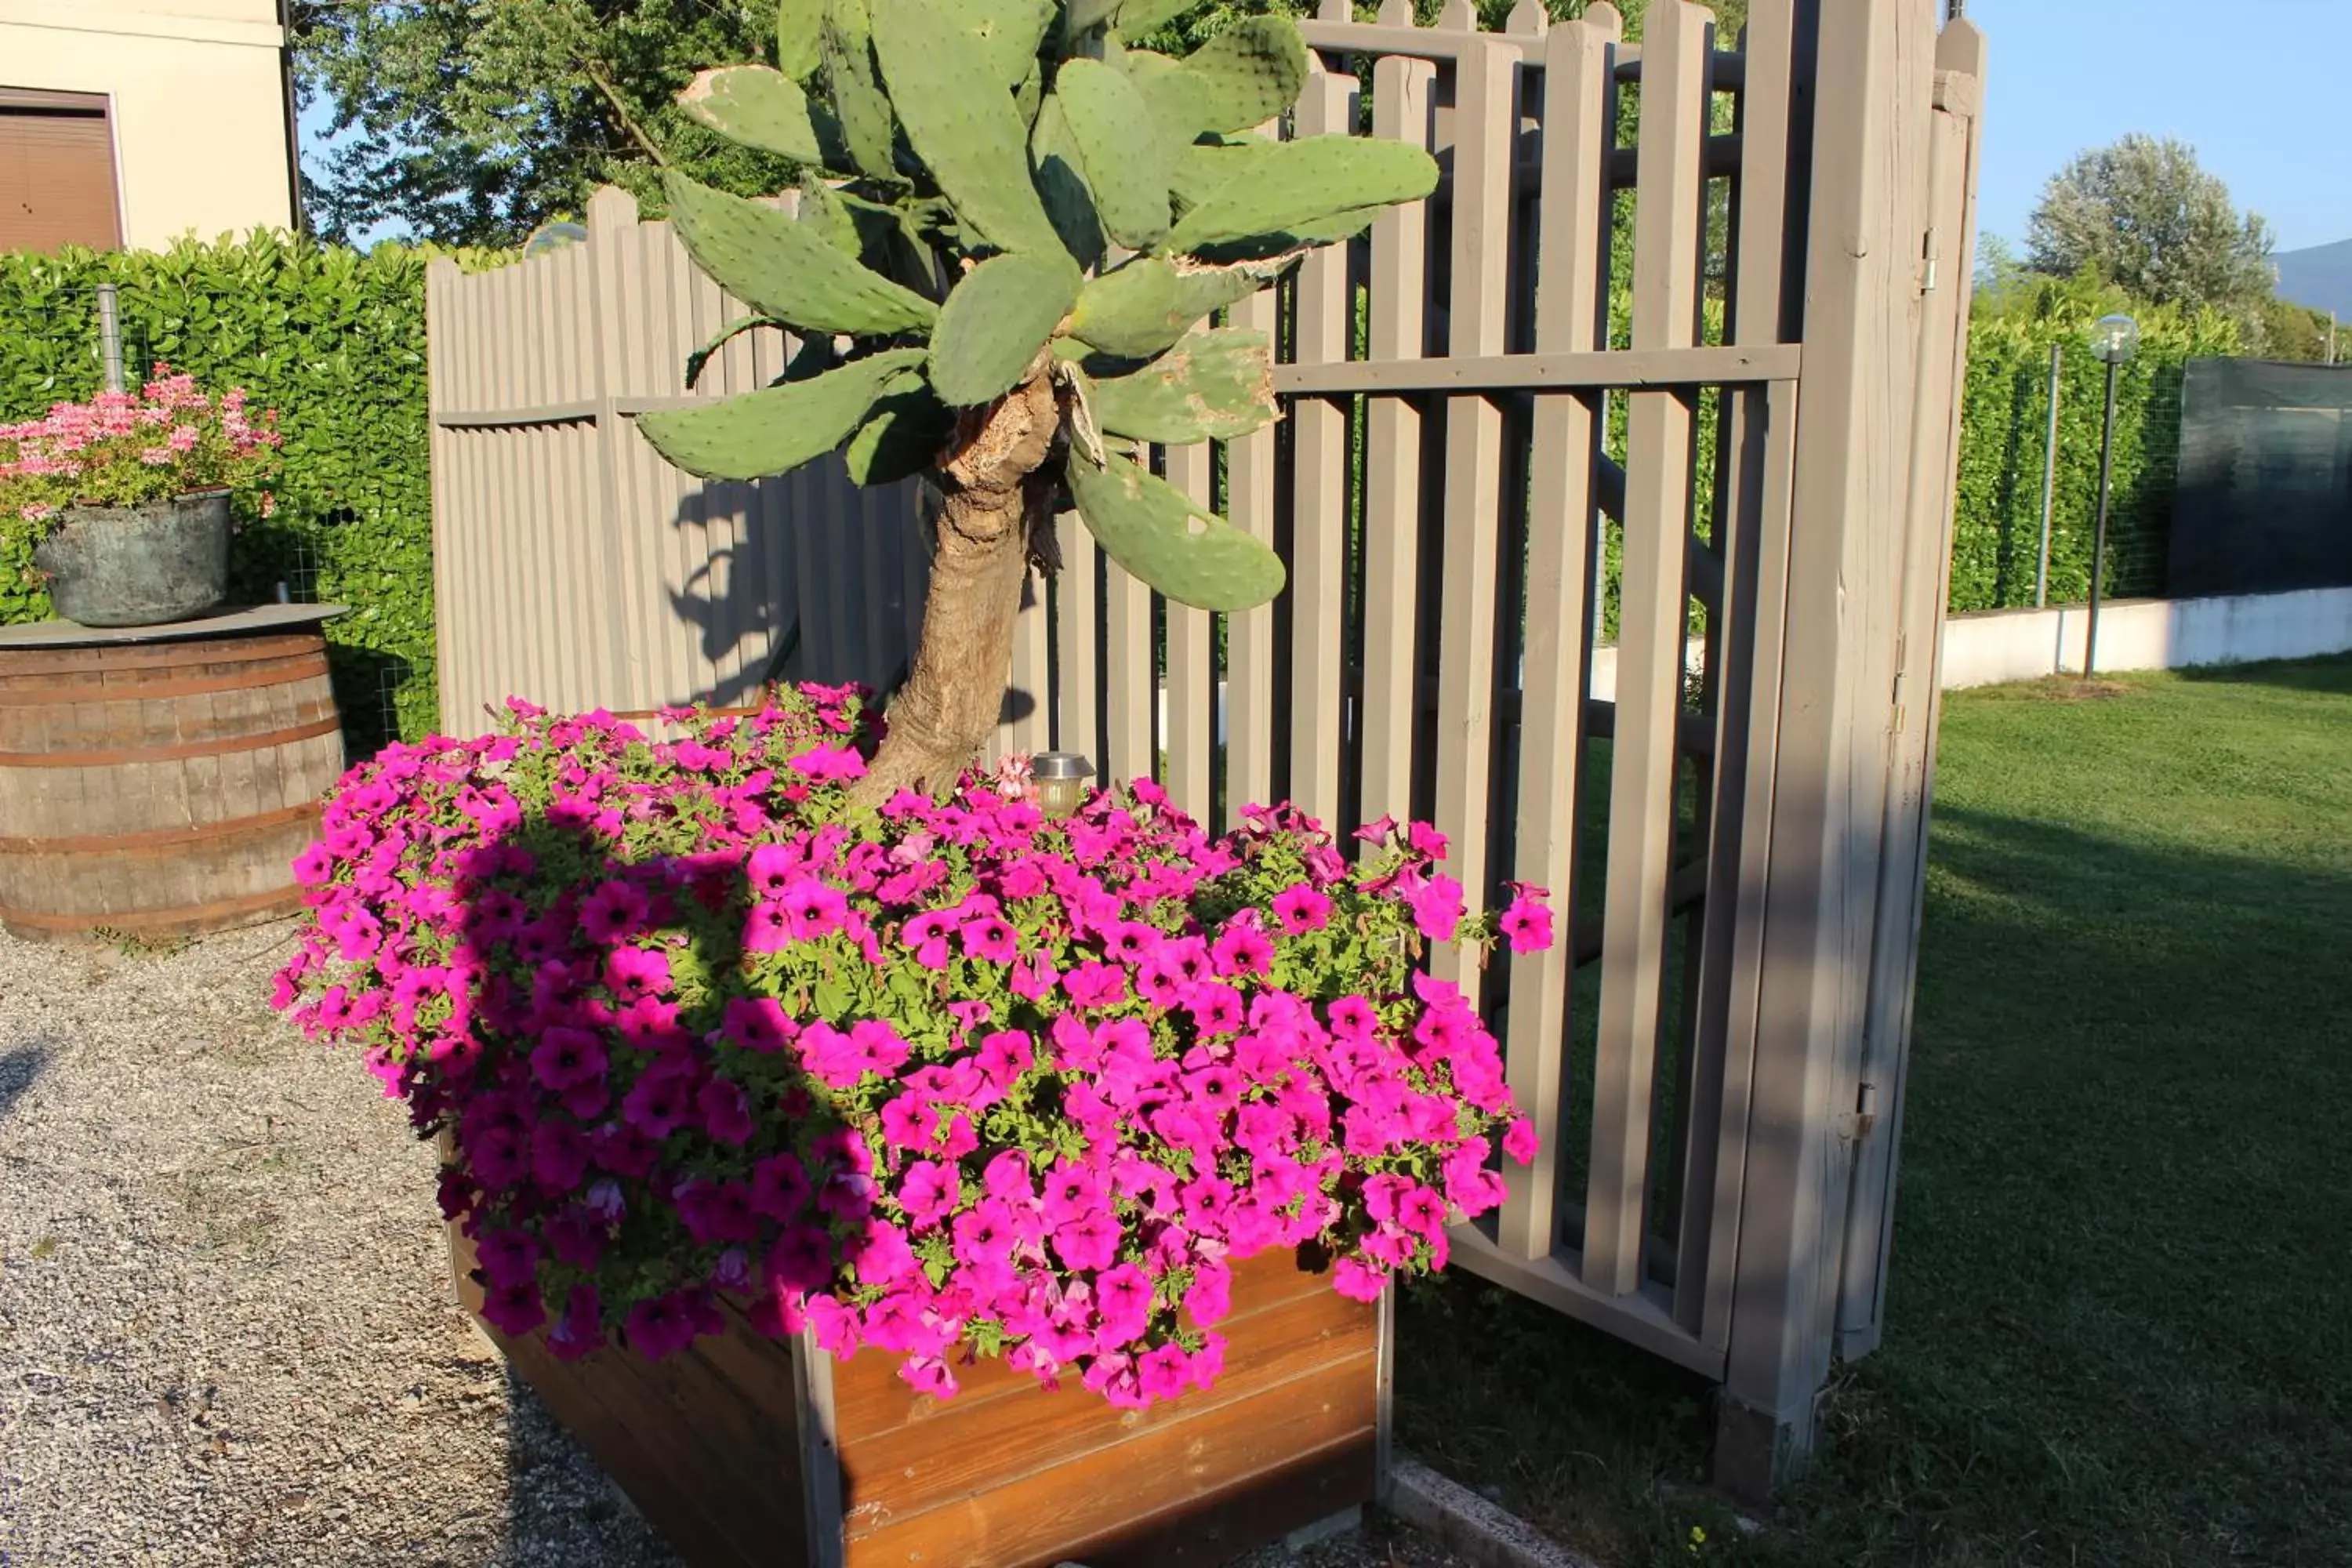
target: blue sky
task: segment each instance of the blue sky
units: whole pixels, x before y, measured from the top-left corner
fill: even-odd
[[[2135,131],[2177,136],[2195,146],[2205,167],[2226,180],[2237,203],[2269,218],[2284,251],[2352,238],[2352,189],[2342,152],[2347,42],[2352,42],[2352,0],[1967,0],[1967,15],[1987,34],[1990,54],[1980,211],[1981,229],[2022,245],[2027,220],[2045,181],[2076,153]]]
[[[2204,164],[2227,181],[2236,201],[2272,220],[2282,250],[2352,239],[2352,188],[2341,153],[2347,42],[2352,42],[2352,0],[1968,0],[1967,15],[1988,34],[1990,59],[1980,212],[1983,229],[2022,246],[2028,217],[2046,180],[2075,153],[2136,131],[2179,136],[2196,147]],[[306,152],[315,156],[326,115],[323,104],[304,116]]]

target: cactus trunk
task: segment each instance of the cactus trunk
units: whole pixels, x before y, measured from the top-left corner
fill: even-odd
[[[1024,383],[991,407],[964,411],[955,449],[943,467],[947,491],[938,520],[923,623],[910,676],[887,706],[887,738],[852,795],[858,804],[877,808],[903,788],[941,793],[975,760],[996,727],[1011,670],[1013,632],[1031,552],[1033,530],[1048,518],[1052,488],[1040,478],[1062,416],[1047,369],[1051,357],[1041,353]]]

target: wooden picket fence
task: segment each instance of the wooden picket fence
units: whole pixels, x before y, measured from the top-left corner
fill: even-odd
[[[1223,618],[1163,602],[1064,521],[1062,574],[1030,584],[1000,747],[1085,751],[1112,777],[1154,773],[1187,812],[1224,824],[1243,802],[1288,798],[1344,828],[1388,815],[1433,817],[1475,910],[1529,881],[1570,910],[1568,939],[1542,958],[1435,957],[1494,1018],[1546,1151],[1493,1224],[1461,1235],[1458,1263],[1723,1382],[1722,1479],[1760,1491],[1803,1455],[1831,1358],[1868,1350],[1878,1335],[1909,1020],[1973,220],[1983,40],[1965,21],[1937,28],[1930,0],[1756,0],[1737,42],[1686,0],[1653,0],[1637,46],[1604,4],[1559,25],[1528,0],[1493,34],[1459,0],[1426,28],[1397,0],[1367,25],[1334,0],[1304,28],[1318,64],[1285,135],[1336,132],[1415,141],[1440,157],[1442,186],[1231,313],[1277,336],[1285,420],[1242,440],[1160,455],[1166,476],[1282,552],[1291,586],[1273,605]],[[736,339],[687,393],[685,358],[739,312],[620,192],[593,202],[586,244],[476,277],[436,264],[430,297],[443,712],[467,715],[512,691],[565,709],[740,697],[770,677],[895,683],[913,646],[924,563],[919,490],[856,491],[833,464],[758,485],[700,485],[664,466],[629,423],[644,409],[755,388],[782,368],[779,337]]]

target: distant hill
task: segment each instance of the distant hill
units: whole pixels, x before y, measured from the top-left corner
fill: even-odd
[[[2321,310],[2333,310],[2341,318],[2352,321],[2352,238],[2334,244],[2273,255],[2273,259],[2280,274],[2278,295],[2293,302]]]

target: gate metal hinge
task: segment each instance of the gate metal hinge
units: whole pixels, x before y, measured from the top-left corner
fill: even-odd
[[[1892,708],[1889,729],[1892,734],[1902,734],[1906,718],[1905,699],[1907,676],[1907,633],[1898,629],[1895,644],[1893,681],[1890,695]]]
[[[1926,234],[1923,251],[1924,260],[1922,293],[1933,293],[1938,287],[1940,255],[1938,232],[1931,227]]]
[[[1842,1141],[1858,1142],[1868,1135],[1877,1119],[1877,1091],[1874,1084],[1865,1081],[1859,1085],[1855,1110],[1838,1118],[1838,1134]]]

